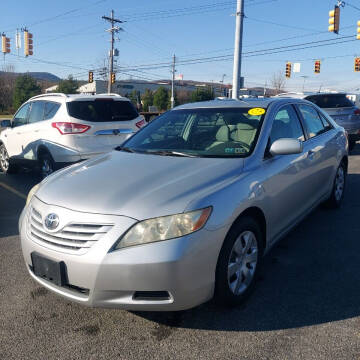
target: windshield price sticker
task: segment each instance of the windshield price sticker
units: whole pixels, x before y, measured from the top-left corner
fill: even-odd
[[[262,108],[253,108],[248,111],[249,116],[250,115],[257,116],[265,114],[266,110]]]

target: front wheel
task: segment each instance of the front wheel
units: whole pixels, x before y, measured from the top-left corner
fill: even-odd
[[[219,256],[216,272],[215,295],[215,301],[223,305],[232,306],[242,303],[250,294],[254,287],[256,280],[259,267],[263,252],[263,247],[262,234],[258,223],[253,219],[249,217],[244,217],[237,221],[226,237]]]
[[[8,153],[5,147],[6,146],[2,144],[0,147],[0,167],[3,173],[8,174],[16,173],[17,172],[17,168],[15,165],[10,163],[10,161]]]

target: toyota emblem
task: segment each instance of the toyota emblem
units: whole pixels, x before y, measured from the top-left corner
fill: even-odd
[[[44,222],[47,229],[50,230],[54,230],[58,227],[59,223],[59,219],[58,215],[52,213],[48,215],[47,216]]]

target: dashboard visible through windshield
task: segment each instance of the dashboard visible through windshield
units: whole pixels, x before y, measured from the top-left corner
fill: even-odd
[[[249,155],[255,146],[266,109],[260,109],[261,115],[253,115],[253,108],[205,108],[203,109],[187,109],[170,111],[164,114],[155,120],[127,141],[119,150],[164,155],[200,157],[245,157]]]

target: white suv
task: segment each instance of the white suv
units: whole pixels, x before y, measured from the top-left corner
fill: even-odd
[[[16,171],[19,165],[30,166],[39,166],[44,177],[62,166],[89,158],[95,155],[110,151],[129,137],[146,123],[129,100],[116,94],[86,95],[69,95],[53,93],[36,96],[30,99],[20,107],[12,120],[5,120],[1,122],[1,126],[6,128],[0,134],[0,166],[2,171],[6,173],[12,173]]]

